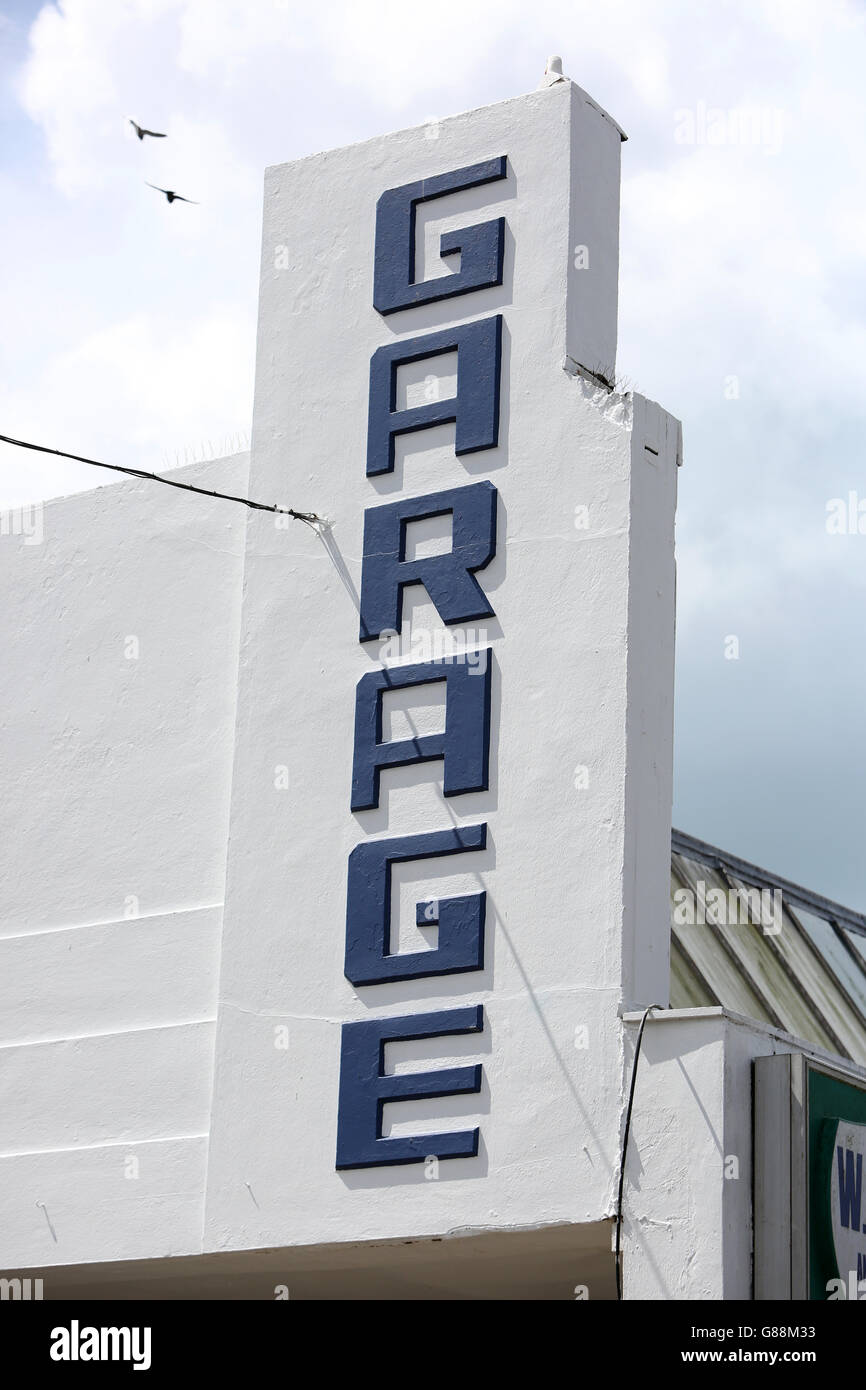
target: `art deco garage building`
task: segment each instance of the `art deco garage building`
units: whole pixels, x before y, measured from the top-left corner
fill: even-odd
[[[621,129],[584,91],[552,69],[542,89],[512,101],[267,171],[252,451],[175,474],[196,487],[317,514],[315,523],[141,480],[55,501],[2,543],[3,887],[0,926],[0,1269],[53,1297],[615,1298],[647,1300],[854,1296],[864,1272],[862,1172],[866,1124],[865,919],[671,829],[675,508],[681,429],[658,405],[615,387]]]

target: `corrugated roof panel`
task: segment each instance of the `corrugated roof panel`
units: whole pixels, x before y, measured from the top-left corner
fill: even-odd
[[[682,920],[695,914],[689,910],[692,901],[675,897],[677,889],[685,888],[695,897],[704,866],[687,861],[684,856],[674,855],[672,869],[677,878],[672,877],[672,933],[681,950],[700,974],[720,1004],[734,1011],[765,1022],[780,1022],[767,1009],[752,987],[746,974],[719,942],[717,929],[699,921]]]
[[[674,1007],[698,1007],[716,1003],[759,1021],[773,1023],[805,1041],[866,1064],[866,917],[702,842],[674,830],[671,869],[672,944],[671,949],[671,999]]]
[[[842,924],[840,924],[840,929],[846,941],[851,948],[862,963],[862,969],[866,972],[866,938],[852,931],[850,931]]]
[[[717,927],[718,939],[736,960],[740,968],[768,1012],[774,1016],[784,1030],[813,1041],[832,1051],[837,1051],[835,1040],[811,1005],[811,1001],[796,979],[789,976],[782,962],[772,950],[770,939],[762,934],[761,927],[748,922],[742,924],[725,921]]]
[[[734,928],[739,940],[745,943],[748,957],[761,972],[778,1003],[785,1022],[786,1030],[844,1056],[849,1056],[866,1051],[866,1034],[840,994],[839,983],[803,934],[796,920],[783,906],[777,896],[773,907],[752,916],[753,925]],[[738,876],[730,875],[731,881],[737,889],[745,893],[748,886]]]
[[[846,944],[851,940],[862,941],[859,937],[838,930],[824,918],[799,907],[790,909],[790,915],[798,923],[835,983],[827,1006],[839,1010],[841,993],[843,1006],[843,1016],[856,1021],[860,1050],[866,1053],[866,979],[861,951]]]
[[[704,981],[696,974],[691,965],[683,954],[674,935],[671,942],[671,963],[670,1008],[678,1009],[718,1006],[720,1001],[707,989]]]

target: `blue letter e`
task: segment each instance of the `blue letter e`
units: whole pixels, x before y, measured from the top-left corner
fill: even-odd
[[[439,1069],[422,1073],[384,1074],[384,1053],[387,1042],[481,1032],[483,1025],[483,1007],[479,1005],[425,1014],[367,1020],[342,1025],[336,1168],[343,1169],[422,1162],[428,1157],[447,1158],[474,1157],[478,1153],[479,1130],[382,1138],[383,1107],[386,1103],[480,1092],[482,1072],[481,1064]]]

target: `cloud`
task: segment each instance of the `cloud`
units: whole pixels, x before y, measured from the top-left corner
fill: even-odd
[[[110,462],[157,470],[180,466],[188,451],[200,457],[219,455],[218,441],[239,432],[248,432],[252,406],[253,325],[232,309],[218,308],[191,324],[166,325],[158,316],[142,312],[91,334],[70,350],[48,358],[41,373],[27,391],[0,390],[0,407],[5,433]],[[51,496],[105,484],[109,475],[69,462],[50,464],[39,456],[0,445],[0,505],[13,506],[46,493],[32,489],[50,479]]]

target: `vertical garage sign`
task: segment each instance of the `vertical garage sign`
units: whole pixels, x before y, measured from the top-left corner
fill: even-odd
[[[363,675],[356,690],[351,808],[356,811],[379,807],[381,770],[441,759],[444,796],[455,797],[489,788],[492,649],[485,647],[470,664],[466,652],[419,664],[393,666]],[[496,615],[476,577],[496,555],[497,491],[491,482],[479,482],[368,508],[365,513],[360,606],[362,643],[402,631],[402,592],[407,585],[423,583],[444,625],[453,626]],[[397,436],[453,422],[457,456],[489,449],[499,444],[502,318],[499,314],[379,347],[371,360],[366,472],[371,477],[393,472]],[[384,1073],[385,1046],[388,1042],[478,1032],[483,1028],[482,1004],[342,1025],[337,1162],[341,1169],[476,1156],[479,1129],[396,1138],[381,1135],[384,1103],[479,1092],[482,1064],[393,1076]],[[486,891],[418,905],[419,922],[438,926],[437,948],[397,954],[391,950],[391,864],[483,849],[488,841],[486,823],[359,843],[350,856],[348,872],[345,975],[359,990],[390,982],[483,969]],[[423,203],[505,178],[508,159],[502,156],[384,192],[377,203],[374,302],[381,315],[395,315],[414,305],[436,303],[502,284],[505,221],[503,217],[440,235],[440,255],[460,258],[460,269],[453,275],[415,282],[416,209]],[[384,741],[382,703],[386,691],[433,683],[445,687],[445,729],[439,735]],[[397,407],[397,371],[402,365],[430,362],[447,353],[457,353],[455,396],[403,409]],[[414,521],[450,516],[453,537],[449,553],[407,560],[406,529]]]

